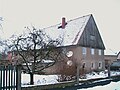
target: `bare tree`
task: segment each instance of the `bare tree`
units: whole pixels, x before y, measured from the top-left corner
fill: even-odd
[[[4,59],[3,60],[7,59],[7,55],[9,50],[10,50],[11,46],[9,40],[5,40],[1,39],[0,42],[0,50],[1,58],[0,59]]]
[[[38,30],[35,28],[34,27],[30,28],[27,27],[27,29],[29,32],[30,33],[26,33],[16,37],[14,36],[12,40],[13,43],[12,48],[14,48],[14,51],[11,52],[14,52],[14,56],[19,56],[21,57],[17,58],[19,61],[18,60],[18,64],[20,60],[21,62],[22,60],[22,64],[24,63],[26,66],[26,70],[30,75],[30,84],[34,84],[34,74],[52,66],[59,60],[61,60],[62,50],[62,49],[58,47],[61,44],[62,40],[61,38],[54,40],[53,40],[47,35],[46,34],[46,33],[41,30]]]

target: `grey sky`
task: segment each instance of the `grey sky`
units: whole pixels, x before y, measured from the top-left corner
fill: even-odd
[[[24,29],[25,26],[36,25],[34,26],[39,27],[41,28],[50,26],[61,22],[61,18],[64,16],[68,20],[72,19],[85,15],[89,14],[93,14],[101,35],[106,47],[106,54],[115,54],[109,49],[111,49],[116,52],[118,52],[120,49],[119,40],[118,42],[120,30],[120,25],[118,25],[120,20],[120,0],[0,0],[0,16],[2,16],[4,20],[3,25],[3,32],[1,32],[1,37],[7,37],[13,34],[13,33],[16,34],[21,33]]]

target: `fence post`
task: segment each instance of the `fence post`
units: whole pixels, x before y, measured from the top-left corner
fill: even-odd
[[[110,65],[108,65],[108,78],[110,78],[111,77],[110,72]]]
[[[0,66],[0,90],[2,90],[2,80],[3,76],[2,69],[3,71],[3,66]]]
[[[79,78],[80,74],[79,69],[80,71],[80,66],[81,65],[77,64],[77,76],[76,74],[77,80],[77,85],[79,85]]]
[[[19,65],[17,65],[16,70],[16,90],[21,90],[21,66]]]

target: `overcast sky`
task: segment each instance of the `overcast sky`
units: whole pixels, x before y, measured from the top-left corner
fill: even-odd
[[[61,22],[61,18],[64,16],[68,20],[72,19],[89,14],[93,14],[95,20],[98,27],[103,40],[106,47],[106,54],[115,54],[113,53],[114,52],[118,52],[120,49],[120,43],[118,39],[119,39],[120,33],[120,0],[0,0],[0,17],[3,17],[3,21],[4,20],[2,24],[3,25],[3,29],[4,30],[0,31],[1,35],[0,37],[8,37],[13,34],[17,34],[22,32],[23,31],[25,26],[27,26],[34,25],[34,26],[42,28],[57,24]],[[111,49],[112,50],[114,51],[112,52]]]

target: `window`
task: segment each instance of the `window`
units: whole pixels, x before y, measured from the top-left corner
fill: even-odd
[[[98,50],[98,54],[101,55],[102,55],[102,50]]]
[[[92,64],[92,69],[93,67],[93,62]]]
[[[94,41],[95,40],[95,36],[94,35],[90,35],[90,39]]]
[[[98,68],[101,69],[102,67],[102,62],[99,62],[98,64]]]
[[[95,46],[96,48],[96,38],[94,33],[91,33],[89,38],[90,42],[89,40],[91,46]]]
[[[82,68],[84,69],[85,68],[85,64],[84,62]]]
[[[73,52],[72,51],[68,51],[66,54],[68,58],[69,57],[73,56]]]
[[[94,69],[95,67],[95,63],[92,63],[91,68]]]
[[[95,54],[93,47],[91,50],[91,54],[94,55],[94,52]]]
[[[84,46],[82,49],[82,54],[86,54],[87,52],[87,50]]]

